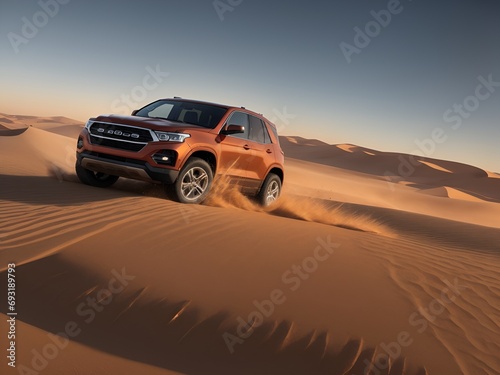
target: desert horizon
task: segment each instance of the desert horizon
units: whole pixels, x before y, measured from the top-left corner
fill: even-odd
[[[348,144],[331,145],[319,140],[292,136],[279,137],[285,156],[286,175],[283,193],[276,206],[262,208],[223,181],[217,182],[208,200],[198,207],[169,201],[160,185],[123,179],[109,189],[92,188],[79,183],[74,171],[76,138],[84,124],[61,116],[45,117],[0,114],[0,270],[5,281],[11,264],[15,264],[17,303],[15,350],[16,369],[2,363],[2,373],[41,374],[139,373],[167,374],[500,374],[500,280],[500,174],[461,163],[376,150]],[[9,330],[7,303],[1,303],[2,333]],[[2,346],[8,345],[3,334]]]
[[[14,115],[0,112],[3,119],[0,130],[6,130],[23,129],[35,125],[40,128],[47,130],[52,128],[57,129],[57,134],[62,134],[76,137],[79,133],[79,127],[83,127],[86,122],[62,115],[46,116],[42,116],[19,114]],[[425,160],[434,160],[467,165],[471,167],[473,166],[462,160],[453,160],[434,158],[419,154],[404,153],[388,150],[383,151],[348,143],[331,144],[320,139],[294,135],[288,135],[280,134],[280,139],[290,142],[299,144],[310,145],[333,146],[348,152],[352,149],[356,149],[368,155],[374,152],[400,155],[405,158],[414,157],[423,159],[425,164]],[[500,178],[500,172],[479,166],[475,166],[482,169],[491,177],[496,178]],[[59,126],[53,124],[65,123],[66,131]],[[408,164],[403,161],[399,160],[399,164]],[[8,118],[13,117],[14,121]]]

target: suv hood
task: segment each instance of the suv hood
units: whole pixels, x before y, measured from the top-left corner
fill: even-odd
[[[91,121],[99,122],[103,122],[126,125],[139,127],[154,130],[172,132],[181,132],[189,130],[192,131],[192,130],[205,132],[209,132],[214,129],[206,128],[199,126],[160,119],[144,117],[134,116],[108,115],[101,115],[96,118],[91,119]]]

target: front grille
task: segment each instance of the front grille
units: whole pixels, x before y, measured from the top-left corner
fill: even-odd
[[[146,129],[115,124],[96,122],[91,125],[89,130],[91,143],[93,144],[130,151],[139,151],[149,142],[154,141],[150,131]]]
[[[98,145],[113,148],[129,151],[137,152],[143,149],[146,144],[131,143],[120,141],[103,138],[99,138],[91,135],[90,138],[90,142],[95,145]]]
[[[138,165],[143,166],[147,163],[145,161],[134,159],[128,158],[112,155],[95,152],[88,152],[88,155],[95,156],[101,159],[106,159],[106,160],[122,162],[130,164],[134,164]]]

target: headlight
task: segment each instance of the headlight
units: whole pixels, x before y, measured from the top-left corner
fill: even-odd
[[[180,142],[184,142],[185,139],[190,137],[190,135],[189,134],[181,133],[174,133],[166,132],[154,131],[157,136],[159,141]]]
[[[93,121],[89,120],[88,120],[85,126],[85,130],[86,129],[88,130],[93,123]]]

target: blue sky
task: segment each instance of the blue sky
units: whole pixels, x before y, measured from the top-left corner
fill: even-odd
[[[430,2],[421,0],[309,2],[230,0],[211,1],[183,0],[106,1],[60,0],[23,1],[17,0],[0,0],[0,101],[0,112],[40,115],[62,115],[82,120],[98,114],[132,110],[160,97],[178,96],[245,106],[275,120],[282,134],[318,138],[330,143],[350,143],[386,151],[415,152],[431,157],[460,161],[500,172],[500,82],[500,27],[498,20],[500,4],[492,0]],[[416,146],[440,129],[442,135],[432,148],[421,150]],[[484,80],[493,82],[478,91],[481,98],[476,95],[477,88]],[[355,52],[346,57],[340,44]]]

